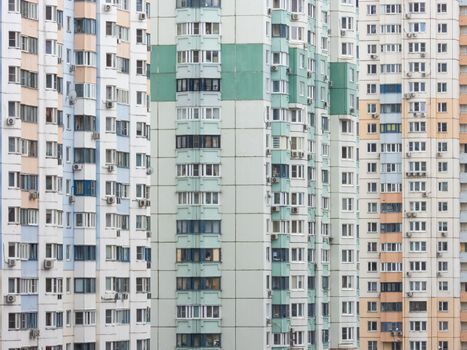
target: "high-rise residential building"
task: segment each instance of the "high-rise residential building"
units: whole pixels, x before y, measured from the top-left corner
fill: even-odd
[[[243,349],[358,349],[358,155],[356,1],[260,0],[251,1],[191,0],[166,0],[154,2],[151,75],[152,147],[152,248],[154,256],[152,286],[152,349],[222,348],[226,350]]]
[[[150,326],[149,273],[150,246],[148,237],[149,225],[149,120],[148,103],[149,23],[147,19],[150,7],[147,1],[2,0],[0,5],[1,89],[0,157],[1,297],[0,348],[7,350],[96,350],[149,349]]]
[[[459,61],[460,66],[459,77],[459,82],[460,86],[459,97],[460,112],[459,119],[460,126],[459,130],[460,152],[459,156],[460,164],[460,253],[460,281],[461,285],[460,296],[460,330],[461,350],[467,350],[467,1],[460,0],[459,21],[460,28],[459,37],[460,52]]]
[[[446,350],[460,349],[459,260],[459,194],[461,189],[459,179],[459,1],[394,1],[388,2],[361,0],[359,4],[360,76],[360,239],[360,283],[361,287],[360,310],[360,348],[369,350],[430,349]]]

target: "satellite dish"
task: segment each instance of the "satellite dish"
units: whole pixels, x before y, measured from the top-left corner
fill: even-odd
[[[70,104],[74,104],[74,103],[76,100],[77,96],[76,91],[75,92],[74,90],[69,93],[68,97]]]

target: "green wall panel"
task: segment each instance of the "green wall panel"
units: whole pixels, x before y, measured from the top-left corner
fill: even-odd
[[[161,46],[153,46],[151,50],[151,63],[150,67],[151,83],[151,101],[157,102],[172,101],[176,100],[176,45],[163,45]]]
[[[221,47],[222,52],[221,77],[221,96],[222,100],[260,100],[264,99],[264,89],[263,85],[264,67],[264,48],[262,44],[244,44],[240,45],[230,44],[226,44]]]

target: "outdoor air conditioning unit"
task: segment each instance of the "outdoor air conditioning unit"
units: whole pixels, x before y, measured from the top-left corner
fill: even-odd
[[[447,236],[447,232],[443,232],[445,231],[441,232],[442,237],[446,237]]]
[[[107,168],[108,172],[110,172],[110,173],[114,171],[115,169],[115,165],[111,164],[112,165],[108,165]]]
[[[407,271],[409,272],[406,272],[406,276],[409,277],[411,277],[411,272]]]
[[[412,77],[412,73],[411,72],[407,72],[406,75],[408,77]]]
[[[313,103],[313,99],[309,98],[307,100],[307,104],[310,105]]]
[[[278,69],[278,67],[274,65],[271,66],[271,71],[277,71]]]
[[[407,292],[407,296],[410,297],[412,297],[413,296],[413,292]]]
[[[106,199],[107,204],[114,204],[115,202],[115,196],[107,196]]]
[[[45,259],[43,263],[43,266],[45,270],[48,270],[53,268],[54,266],[54,261],[50,259]]]
[[[152,234],[151,235],[151,231],[146,231],[146,234],[147,238],[151,238]]]
[[[271,240],[277,240],[278,239],[278,235],[276,234],[272,234],[271,236]]]
[[[93,132],[91,136],[92,140],[96,140],[100,139],[100,133],[98,132]]]
[[[146,200],[142,199],[143,200],[138,200],[138,206],[141,208],[146,206]]]
[[[346,34],[346,30],[341,30],[340,33],[341,36],[345,36]]]
[[[6,124],[9,126],[13,126],[14,125],[16,121],[14,117],[8,117],[6,120]]]
[[[39,337],[40,333],[40,330],[38,329],[31,329],[29,335],[30,339],[34,339]]]
[[[308,71],[307,74],[307,78],[311,78],[312,76],[312,72]]]
[[[70,204],[75,202],[75,200],[74,196],[70,195],[72,196],[69,196],[69,202]]]
[[[272,183],[274,184],[278,182],[278,179],[276,177],[272,177],[271,180]]]
[[[11,259],[11,258],[7,260],[7,263],[8,267],[14,267],[16,265],[16,261],[15,259]]]
[[[410,232],[406,232],[406,235],[408,238],[412,237],[412,233]]]
[[[146,13],[139,13],[138,17],[140,21],[141,20],[145,20],[146,18]]]
[[[29,194],[29,199],[31,200],[35,200],[39,198],[39,193],[36,191],[31,191]]]
[[[113,6],[109,4],[105,4],[104,7],[104,11],[107,12],[111,11],[112,7]]]
[[[292,14],[291,17],[291,19],[295,21],[299,19],[299,15],[297,14]]]
[[[153,169],[149,167],[149,168],[146,169],[146,173],[147,175],[151,175],[153,171]]]
[[[375,54],[371,54],[370,57],[372,59],[376,59],[379,57]]]
[[[293,207],[291,210],[291,211],[293,214],[297,214],[298,212],[298,207]]]
[[[272,298],[272,290],[268,290],[267,293],[268,298]]]
[[[15,302],[16,302],[16,296],[11,294],[9,294],[5,296],[5,302],[9,304],[11,304]]]
[[[82,164],[75,163],[77,164],[73,164],[73,171],[78,171],[82,170]]]
[[[106,108],[109,109],[113,108],[114,106],[114,102],[109,100],[108,99],[105,103]]]
[[[70,65],[69,70],[70,73],[75,71],[75,65]]]
[[[274,212],[279,212],[279,207],[275,206],[273,206],[272,208],[271,206],[271,211]]]

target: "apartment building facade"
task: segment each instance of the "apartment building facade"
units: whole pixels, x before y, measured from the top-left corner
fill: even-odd
[[[148,18],[151,5],[144,1],[7,0],[0,3],[1,91],[0,156],[1,162],[0,183],[1,299],[0,348],[7,350],[121,350],[130,349],[147,350],[150,345],[150,302],[149,187],[150,180],[148,86],[149,41],[150,25]]]
[[[356,9],[354,1],[263,0],[259,1],[171,0],[154,2],[151,72],[152,161],[155,171],[152,176],[152,250],[154,255],[152,280],[152,349],[212,348],[217,349],[358,349],[358,343],[358,187]]]
[[[360,341],[362,349],[460,349],[459,268],[459,195],[460,191],[459,170],[459,3],[455,1],[403,1],[383,2],[363,0],[359,2],[360,78],[360,224],[361,231],[360,278],[361,289],[360,308]]]

